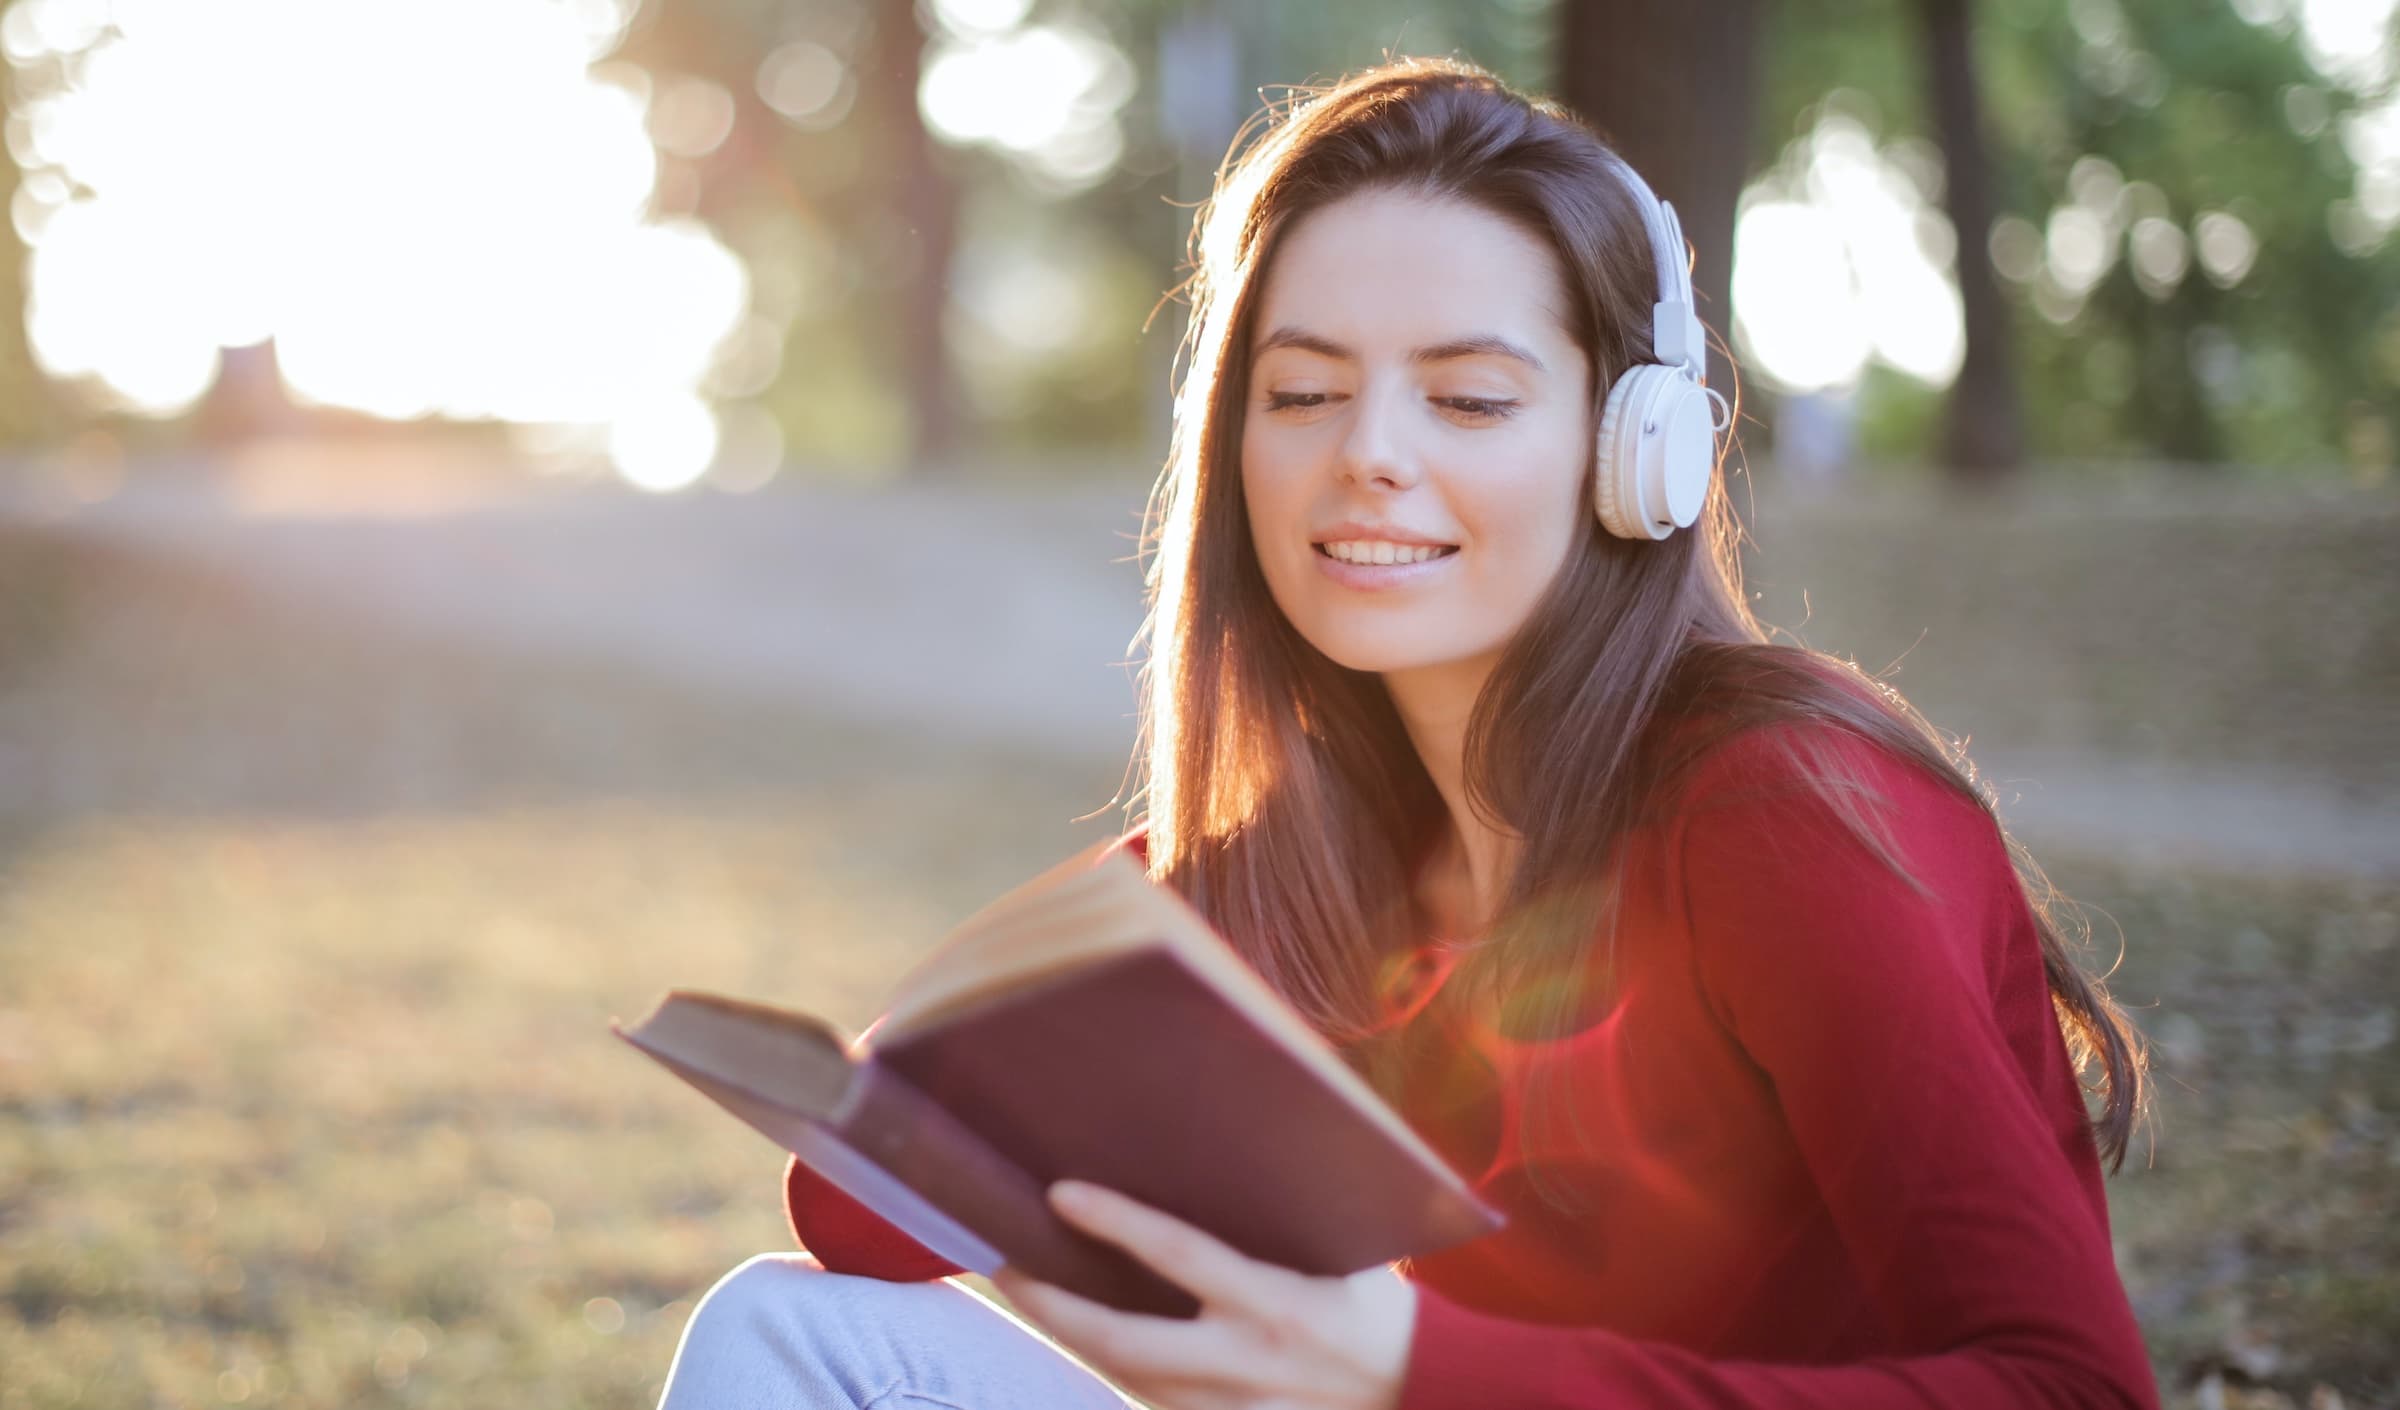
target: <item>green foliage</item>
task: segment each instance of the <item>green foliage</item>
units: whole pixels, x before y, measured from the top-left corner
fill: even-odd
[[[1871,360],[1854,394],[1859,412],[1854,428],[1856,454],[1863,460],[1888,464],[1921,461],[1928,447],[1938,442],[1946,393]]]
[[[2054,210],[2075,201],[2078,162],[2094,190],[2106,193],[2115,177],[2153,189],[2111,201],[2114,256],[2104,277],[2080,299],[2009,283],[2029,447],[2036,457],[2111,458],[2148,456],[2188,462],[2234,461],[2293,468],[2389,464],[2400,411],[2400,269],[2388,236],[2379,251],[2345,253],[2331,234],[2336,203],[2350,198],[2357,167],[2341,140],[2343,118],[2384,96],[2333,86],[2306,61],[2290,23],[2252,26],[2221,0],[2014,0],[1979,7],[1975,54],[1999,211],[2045,230]],[[1769,9],[1760,133],[1762,165],[1810,125],[1825,95],[1842,91],[1844,110],[1867,117],[1884,139],[1933,137],[1912,7],[1860,7],[1833,0],[1787,0]],[[2224,288],[2193,258],[2171,293],[2159,298],[2136,280],[2124,234],[2135,215],[2157,213],[2191,235],[2196,217],[2211,210],[2234,214],[2257,240],[2256,264]],[[1983,231],[1961,236],[1972,255]]]
[[[1978,69],[1999,210],[2039,231],[2075,194],[2074,172],[2116,176],[2145,194],[2113,200],[2118,215],[2159,214],[2189,235],[2202,212],[2229,212],[2257,239],[2256,264],[2226,288],[2191,266],[2162,298],[2134,278],[2120,218],[2106,275],[2079,297],[2008,283],[2029,446],[2036,458],[2156,458],[2301,467],[2388,465],[2400,436],[2400,261],[2391,250],[2345,252],[2333,231],[2358,173],[2342,137],[2344,118],[2385,96],[2346,91],[2311,68],[2288,20],[2254,27],[2222,0],[1989,0],[1977,8]],[[874,27],[909,11],[886,0],[850,0],[800,7],[763,0],[642,5],[617,60],[663,80],[696,75],[719,82],[737,103],[736,137],[703,159],[666,158],[665,182],[744,257],[790,330],[779,381],[762,395],[798,458],[872,459],[907,439],[899,294],[924,277],[893,191],[894,86],[911,78],[873,72]],[[1033,189],[990,153],[943,149],[935,157],[962,210],[1050,226],[1103,253],[1089,264],[1088,340],[1042,359],[1005,398],[982,397],[970,443],[1126,446],[1158,440],[1166,361],[1181,324],[1173,307],[1143,329],[1160,295],[1175,282],[1191,213],[1222,150],[1202,141],[1179,147],[1159,127],[1164,34],[1213,15],[1231,42],[1230,124],[1282,85],[1331,79],[1391,53],[1461,53],[1532,89],[1549,88],[1558,5],[1603,0],[1413,0],[1409,3],[1137,0],[1107,7],[1037,0],[1028,19],[1097,26],[1139,71],[1116,171],[1072,197]],[[1923,42],[1913,7],[1832,0],[1762,0],[1756,170],[1768,168],[1832,96],[1887,141],[1930,139]],[[838,119],[811,131],[778,117],[757,94],[758,63],[779,45],[803,39],[824,44],[848,63],[855,99]],[[1939,419],[1920,389],[1874,375],[1861,390],[1861,449],[1871,456],[1923,456]],[[66,415],[24,352],[21,319],[0,343],[0,441],[55,440]],[[20,306],[22,261],[0,231],[0,308]],[[1987,232],[1966,232],[1966,253],[1978,257]],[[970,244],[984,228],[972,218],[959,231]]]

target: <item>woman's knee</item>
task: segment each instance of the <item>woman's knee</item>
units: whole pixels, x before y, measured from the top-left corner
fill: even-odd
[[[891,1386],[900,1372],[887,1340],[892,1323],[922,1320],[908,1309],[959,1291],[925,1284],[901,1284],[827,1271],[805,1255],[753,1256],[720,1279],[701,1299],[683,1330],[663,1406],[852,1406],[865,1403]]]
[[[679,1406],[751,1404],[812,1405],[906,1404],[1073,1407],[1121,1410],[1125,1402],[1044,1339],[983,1298],[948,1281],[904,1283],[826,1271],[812,1259],[795,1255],[761,1255],[745,1261],[708,1290],[688,1322],[671,1377],[667,1402]]]
[[[793,1331],[851,1314],[874,1318],[892,1304],[933,1295],[932,1284],[904,1284],[827,1271],[811,1257],[799,1254],[761,1254],[745,1260],[711,1287],[696,1306],[686,1333],[751,1340],[788,1341]]]
[[[779,1313],[793,1299],[807,1296],[806,1280],[822,1270],[800,1256],[762,1254],[747,1259],[719,1279],[697,1302],[691,1321],[695,1324],[746,1326]]]

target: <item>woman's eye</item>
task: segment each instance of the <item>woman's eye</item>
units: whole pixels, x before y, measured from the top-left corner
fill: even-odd
[[[1513,399],[1466,397],[1436,397],[1434,403],[1470,420],[1487,422],[1500,420],[1513,413],[1521,403]],[[1268,411],[1319,409],[1335,398],[1335,393],[1275,391],[1266,395],[1265,404]]]
[[[1496,420],[1513,413],[1519,404],[1516,400],[1503,399],[1463,397],[1439,398],[1440,403],[1472,419],[1485,420]]]

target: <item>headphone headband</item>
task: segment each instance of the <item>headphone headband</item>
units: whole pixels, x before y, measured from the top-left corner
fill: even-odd
[[[1652,350],[1658,362],[1689,371],[1696,381],[1705,378],[1705,342],[1691,285],[1685,242],[1674,207],[1662,200],[1631,165],[1611,151],[1610,156],[1637,197],[1651,242],[1659,283],[1659,299],[1653,309]]]

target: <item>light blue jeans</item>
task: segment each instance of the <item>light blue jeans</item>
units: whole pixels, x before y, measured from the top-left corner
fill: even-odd
[[[955,1278],[905,1284],[826,1271],[807,1255],[761,1255],[742,1264],[708,1291],[688,1321],[668,1377],[659,1410],[903,1410],[1126,1410],[1140,1405],[1080,1363],[1047,1336]]]

